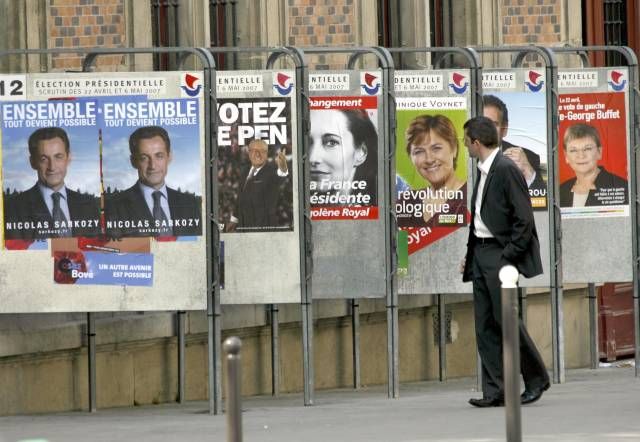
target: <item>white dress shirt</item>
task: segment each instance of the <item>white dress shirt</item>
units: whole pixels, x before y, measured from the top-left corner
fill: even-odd
[[[491,238],[494,236],[483,221],[481,215],[481,204],[485,185],[488,173],[494,160],[497,155],[499,149],[495,148],[487,158],[483,161],[478,161],[478,168],[480,171],[480,179],[478,187],[478,191],[475,203],[474,226],[474,235],[479,238]]]

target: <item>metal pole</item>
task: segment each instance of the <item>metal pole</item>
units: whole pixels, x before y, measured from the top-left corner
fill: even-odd
[[[225,353],[226,365],[226,387],[227,435],[227,442],[242,442],[242,421],[241,398],[241,340],[237,337],[229,337],[224,341],[223,348]]]
[[[354,389],[359,389],[361,385],[360,366],[360,355],[359,346],[360,338],[359,305],[359,301],[355,298],[351,300],[352,328],[352,342],[353,364],[353,381]]]
[[[89,396],[89,411],[92,413],[97,411],[96,400],[96,364],[95,323],[95,319],[92,313],[87,313],[87,326],[88,348]]]
[[[178,352],[178,403],[183,404],[185,400],[185,315],[186,311],[177,311],[177,318]]]
[[[591,369],[597,369],[599,364],[598,335],[598,313],[596,289],[594,283],[588,283],[589,313],[590,335],[590,347],[591,365]]]
[[[278,313],[279,311],[278,304],[270,304],[271,330],[271,356],[272,378],[272,396],[278,396],[280,388],[279,373],[279,326]]]
[[[310,299],[301,304],[302,311],[303,353],[303,365],[304,387],[304,405],[313,405],[314,401],[314,388],[313,345],[313,326],[312,303]]]
[[[519,328],[517,294],[518,270],[512,266],[504,266],[500,271],[499,275],[502,286],[501,294],[502,310],[503,367],[505,395],[506,439],[510,442],[522,442],[521,418],[520,387],[519,379],[520,371]]]
[[[442,381],[446,380],[446,345],[447,341],[446,339],[447,335],[446,318],[446,308],[444,296],[441,294],[437,294],[438,310],[438,326],[439,334],[438,338],[439,352],[439,380]]]

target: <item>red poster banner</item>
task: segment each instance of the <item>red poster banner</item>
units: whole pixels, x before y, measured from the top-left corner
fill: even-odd
[[[560,205],[563,209],[563,216],[623,216],[628,214],[628,203],[627,122],[625,104],[625,94],[616,92],[588,93],[562,94],[559,100],[559,159]]]

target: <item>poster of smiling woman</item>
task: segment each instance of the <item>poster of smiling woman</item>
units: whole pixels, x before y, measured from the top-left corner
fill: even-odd
[[[468,117],[465,100],[457,98],[443,97],[424,99],[398,97],[397,110],[397,119],[398,123],[396,147],[398,180],[402,181],[403,186],[397,186],[396,214],[399,228],[408,232],[410,254],[451,233],[467,223],[467,153],[463,141],[463,125]],[[458,103],[466,106],[459,109],[455,109]]]
[[[566,93],[559,96],[559,142],[561,146],[559,153],[560,204],[563,218],[578,217],[582,218],[593,217],[628,216],[629,211],[627,146],[627,122],[625,108],[625,94],[614,92],[603,92],[599,93]]]

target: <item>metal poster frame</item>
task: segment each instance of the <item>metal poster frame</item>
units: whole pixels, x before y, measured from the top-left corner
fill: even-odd
[[[640,212],[640,201],[638,197],[638,177],[637,168],[640,163],[640,148],[639,144],[640,138],[640,92],[638,88],[638,58],[632,49],[626,46],[578,46],[576,47],[552,47],[552,51],[559,54],[572,54],[580,57],[583,67],[589,67],[590,63],[587,54],[594,52],[616,52],[622,55],[627,62],[629,87],[628,100],[630,145],[628,146],[629,152],[629,193],[632,245],[632,274],[634,309],[635,363],[635,377],[640,377],[640,306],[639,302],[640,284],[640,240],[639,236],[640,222],[639,216]],[[593,321],[597,314],[595,302],[595,287],[589,282],[590,295],[591,353],[591,367],[596,369],[598,357],[597,321]],[[615,65],[607,68],[615,69]]]
[[[306,77],[306,67],[304,59],[298,48],[288,47],[211,47],[205,49],[211,54],[219,54],[230,53],[235,57],[240,53],[252,53],[267,54],[266,69],[272,69],[274,63],[281,57],[286,57],[295,63],[295,88],[296,104],[298,110],[296,118],[297,149],[298,203],[298,216],[300,221],[298,233],[299,243],[301,247],[299,255],[300,272],[301,304],[303,336],[303,372],[305,388],[305,405],[310,405],[312,401],[313,375],[313,352],[310,344],[313,324],[310,297],[310,276],[312,269],[310,246],[311,226],[309,218],[308,200],[304,185],[305,169],[304,155],[306,143],[304,126],[306,112],[306,103],[303,99]],[[277,394],[279,386],[279,377],[277,373],[279,369],[279,342],[277,338],[277,307],[271,309],[272,347],[272,391]],[[216,385],[216,405],[221,411],[221,365],[219,347],[214,355],[216,371],[215,381]],[[220,317],[220,287],[217,283],[214,294],[214,314]],[[217,151],[211,161],[212,170],[218,170]],[[216,332],[216,344],[221,343],[221,332],[218,328]],[[217,192],[213,192],[214,206],[218,207]],[[218,227],[218,219],[216,215],[213,221]],[[218,241],[219,241],[219,229],[216,229]],[[219,250],[219,242],[215,249]]]
[[[395,124],[395,117],[394,104],[392,97],[393,61],[387,50],[381,47],[351,47],[347,48],[333,47],[301,48],[304,55],[332,54],[345,54],[350,56],[347,62],[347,70],[355,70],[356,63],[365,55],[372,55],[376,57],[381,71],[382,81],[381,107],[382,111],[381,125],[378,129],[379,140],[378,145],[383,147],[378,154],[378,159],[383,162],[383,177],[378,176],[378,180],[382,179],[383,199],[378,201],[381,219],[384,229],[384,246],[385,252],[384,263],[385,293],[387,315],[388,389],[387,393],[389,398],[399,398],[398,349],[398,331],[397,290],[395,278],[396,259],[395,254],[395,219],[394,208],[390,200],[391,195],[395,192],[395,182],[390,178],[395,175],[392,152],[395,148],[394,136]],[[353,348],[354,370],[354,384],[357,388],[360,376],[359,369],[359,356],[358,349]],[[352,322],[357,326],[359,322],[353,318],[359,311],[357,303],[352,303]],[[352,340],[355,346],[358,342],[359,331],[354,328]],[[383,150],[386,145],[388,150]]]
[[[397,58],[396,69],[404,69],[403,54],[419,54],[432,55],[430,62],[431,69],[421,66],[417,67],[408,64],[406,70],[417,70],[433,72],[438,72],[436,66],[443,63],[448,56],[460,55],[467,62],[468,66],[462,67],[455,63],[453,67],[449,67],[446,69],[469,69],[470,101],[469,113],[473,117],[482,114],[482,101],[481,97],[482,91],[481,73],[482,67],[478,55],[473,49],[453,47],[413,47],[401,48],[387,48],[392,55]],[[438,359],[439,369],[439,380],[444,381],[446,377],[446,300],[442,293],[435,293],[437,297],[439,326],[438,341],[439,355]],[[473,173],[469,178],[475,179],[475,167]],[[395,162],[395,150],[393,153]]]
[[[0,50],[0,57],[11,56],[17,56],[42,55],[46,56],[62,54],[85,54],[82,64],[82,72],[91,72],[93,64],[99,56],[119,54],[133,55],[138,54],[175,54],[180,57],[178,68],[190,56],[196,56],[202,64],[205,94],[210,92],[213,83],[215,63],[210,55],[198,48],[188,47],[167,47],[163,48],[100,48],[52,49]],[[96,371],[95,318],[93,312],[87,312],[87,344],[89,412],[97,412],[97,397],[96,392],[97,376]],[[211,141],[211,132],[216,121],[212,119],[212,109],[210,101],[204,96],[204,138],[205,159],[210,158],[212,150]],[[177,338],[182,343],[178,345],[179,361],[179,391],[180,397],[184,398],[184,339]],[[211,254],[210,240],[213,229],[211,223],[205,223],[204,236],[207,262],[211,262],[213,258]],[[211,169],[205,166],[205,192],[211,194]],[[207,286],[210,287],[212,280],[211,275],[207,271]],[[211,207],[206,197],[206,212],[211,214]],[[207,307],[211,305],[211,298],[207,296]],[[208,337],[209,344],[212,340],[211,333]]]
[[[547,208],[549,223],[549,286],[551,294],[553,373],[554,383],[563,383],[565,378],[563,316],[562,267],[561,269],[561,229],[560,210],[558,202],[559,186],[557,174],[558,150],[558,139],[557,108],[558,98],[557,75],[557,64],[555,56],[549,48],[533,46],[485,47],[479,47],[473,48],[479,53],[516,53],[510,67],[515,68],[521,65],[526,55],[531,53],[536,54],[543,60],[546,80],[547,144],[547,160],[548,168],[547,191]]]

